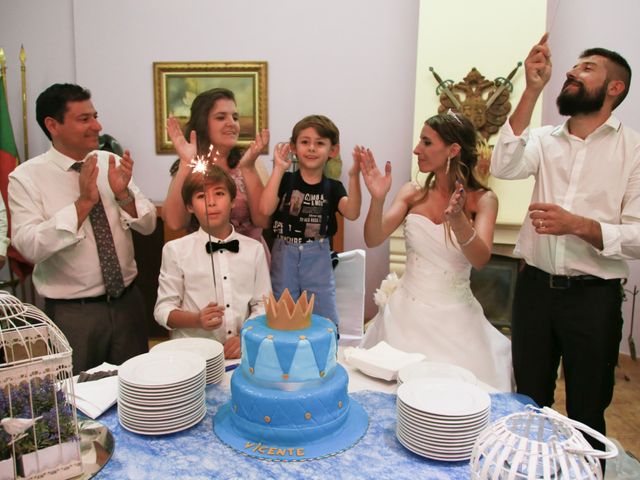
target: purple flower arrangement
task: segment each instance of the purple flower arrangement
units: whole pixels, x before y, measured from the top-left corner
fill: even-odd
[[[25,431],[26,435],[18,440],[15,446],[17,454],[25,454],[54,445],[78,439],[72,407],[67,401],[64,391],[58,388],[50,377],[44,378],[33,378],[30,382],[24,381],[17,386],[11,385],[0,390],[0,418],[8,417],[19,418],[42,418],[36,421],[34,426],[29,428]],[[10,458],[13,449],[8,445],[12,438],[4,429],[0,427],[0,460]]]

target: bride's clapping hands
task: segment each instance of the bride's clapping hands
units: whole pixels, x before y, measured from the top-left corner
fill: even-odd
[[[444,211],[444,215],[447,220],[450,221],[455,217],[462,212],[465,203],[466,197],[466,193],[461,182],[456,179],[454,192],[451,196],[448,205]]]
[[[189,142],[185,137],[178,121],[175,117],[169,117],[167,120],[167,133],[173,144],[179,156],[182,163],[188,163],[197,155],[197,142],[195,130],[191,130],[190,138]]]
[[[386,162],[384,175],[381,173],[376,164],[373,154],[370,149],[366,149],[361,146],[355,146],[353,152],[354,162],[359,163],[363,178],[366,186],[372,198],[377,199],[384,199],[391,188],[392,179],[391,174],[391,166],[390,162]]]

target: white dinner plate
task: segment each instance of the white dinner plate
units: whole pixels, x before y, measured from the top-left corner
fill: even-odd
[[[397,407],[407,417],[435,426],[449,427],[464,426],[472,426],[484,422],[490,415],[490,408],[477,414],[463,417],[455,416],[443,416],[420,411],[412,408],[403,403],[402,401],[398,400]]]
[[[437,443],[435,444],[449,447],[452,446],[473,444],[485,427],[476,431],[462,435],[450,435],[440,432],[434,432],[417,428],[412,424],[401,421],[398,421],[397,428],[401,428],[406,433],[417,439],[421,439],[428,443]]]
[[[165,352],[152,352],[136,356],[128,360],[119,367],[118,375],[121,380],[131,386],[148,387],[158,387],[169,386],[187,381],[205,371],[206,361],[199,355],[189,352],[176,350]]]
[[[187,381],[168,386],[156,387],[134,386],[120,380],[118,384],[119,391],[124,391],[132,395],[149,398],[161,398],[178,396],[197,388],[205,381],[205,375],[203,371],[201,374]]]
[[[437,362],[424,361],[406,366],[399,370],[397,379],[399,384],[404,383],[412,379],[419,378],[424,378],[450,380],[459,380],[476,385],[477,383],[477,378],[472,372],[464,368],[452,364]]]
[[[142,407],[146,406],[150,407],[155,406],[172,405],[189,402],[193,399],[198,397],[198,390],[203,391],[205,388],[201,388],[190,393],[176,397],[158,398],[149,398],[136,396],[120,391],[118,397],[118,401],[124,401]]]
[[[477,386],[461,381],[454,381],[436,380],[418,378],[406,382],[399,386],[397,393],[398,399],[408,406],[417,410],[431,414],[445,416],[474,416],[490,408],[491,400],[490,395]]]
[[[130,415],[125,411],[123,410],[118,413],[119,417],[129,424],[136,426],[136,425],[140,428],[147,426],[157,428],[169,426],[176,426],[180,424],[186,423],[197,413],[203,408],[196,406],[187,411],[184,412],[178,416],[166,417],[143,417]]]
[[[199,411],[205,403],[204,396],[202,399],[182,408],[163,412],[142,412],[131,409],[122,404],[119,404],[119,415],[131,421],[155,423],[166,422],[176,422],[192,415],[195,411]]]
[[[130,408],[143,412],[149,412],[169,410],[174,410],[181,407],[190,405],[205,395],[204,387],[198,391],[193,392],[188,395],[181,398],[162,402],[151,403],[147,401],[140,401],[134,397],[126,397],[122,395],[118,397],[118,402],[125,405]]]
[[[164,426],[156,428],[150,427],[140,427],[134,424],[128,422],[124,422],[120,418],[120,424],[126,429],[134,433],[146,435],[161,435],[179,432],[187,429],[195,425],[201,421],[206,414],[206,407],[200,411],[195,416],[184,423],[176,426]]]
[[[207,361],[210,359],[215,359],[223,353],[223,345],[219,342],[213,339],[193,337],[194,338],[181,338],[165,341],[157,344],[149,350],[152,352],[169,351],[181,350],[179,351],[186,351],[198,354]]]
[[[472,451],[459,454],[442,454],[430,451],[430,450],[419,447],[406,439],[400,431],[396,431],[396,436],[399,442],[407,449],[416,454],[430,459],[442,461],[467,461],[471,456]]]
[[[398,415],[397,422],[405,427],[410,429],[418,434],[431,437],[454,440],[458,439],[462,440],[478,436],[488,425],[488,421],[473,427],[459,427],[455,428],[451,427],[433,427],[430,425],[426,425]]]

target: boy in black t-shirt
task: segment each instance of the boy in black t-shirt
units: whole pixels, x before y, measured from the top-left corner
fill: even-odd
[[[337,231],[336,210],[349,220],[358,219],[360,212],[361,200],[359,163],[355,161],[349,172],[349,196],[340,181],[330,179],[322,174],[327,161],[339,153],[339,131],[331,120],[322,115],[311,115],[302,119],[294,126],[290,144],[282,143],[277,145],[274,152],[274,168],[261,199],[261,214],[273,216],[273,231],[276,238],[272,249],[271,272],[272,288],[277,299],[287,287],[295,300],[305,290],[310,294],[315,294],[314,312],[331,320],[338,326],[338,319],[335,296],[335,281],[332,268],[329,240]],[[287,171],[292,163],[288,156],[290,151],[298,157],[299,170],[292,173]]]

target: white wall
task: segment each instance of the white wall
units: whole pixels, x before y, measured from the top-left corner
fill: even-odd
[[[132,151],[136,163],[134,176],[141,189],[155,201],[163,201],[169,179],[168,170],[174,156],[155,154],[152,61],[229,61],[262,60],[268,61],[268,107],[272,144],[289,138],[294,123],[309,113],[323,113],[333,119],[340,129],[345,184],[354,144],[363,144],[372,147],[379,158],[399,163],[394,172],[401,178],[409,178],[409,163],[404,160],[411,151],[414,96],[418,1],[368,0],[327,0],[316,2],[295,0],[259,1],[184,0],[179,2],[164,0],[82,0],[64,1],[28,0],[16,1],[0,0],[0,44],[13,60],[23,42],[28,54],[30,154],[35,155],[48,146],[34,119],[34,103],[38,93],[54,82],[74,81],[90,89],[104,129]],[[388,246],[367,251],[368,316],[375,314],[371,293],[388,271]],[[18,144],[22,137],[18,66],[9,64],[11,114]],[[363,217],[357,222],[346,222],[345,249],[363,248]],[[365,193],[363,212],[368,208],[369,198]]]
[[[35,99],[44,88],[56,82],[74,82],[76,78],[75,71],[76,62],[73,29],[73,9],[71,0],[26,0],[22,1],[0,0],[0,45],[5,51],[7,70],[7,84],[9,107],[14,134],[21,159],[24,159],[22,95],[19,55],[21,44],[26,50],[27,101],[27,110],[29,145],[30,156],[42,153],[50,144],[35,121]]]
[[[558,115],[555,100],[565,79],[565,72],[576,63],[578,55],[586,48],[602,47],[617,51],[626,58],[634,71],[629,95],[615,112],[617,117],[636,130],[640,131],[640,119],[638,115],[640,108],[640,30],[636,24],[640,14],[640,3],[635,0],[612,0],[605,2],[598,0],[550,0],[548,10],[549,44],[552,50],[553,70],[552,77],[545,90],[543,101],[543,124],[557,124],[563,122],[565,118]],[[632,298],[628,293],[628,299],[623,305],[623,315],[625,320],[620,350],[625,353],[629,353],[628,340],[631,318]],[[630,276],[626,288],[632,291],[635,284],[640,289],[640,261],[631,261],[630,266]],[[640,318],[636,318],[633,338],[640,348]],[[640,317],[640,303],[637,307],[636,317]],[[532,39],[532,44],[538,39]]]

